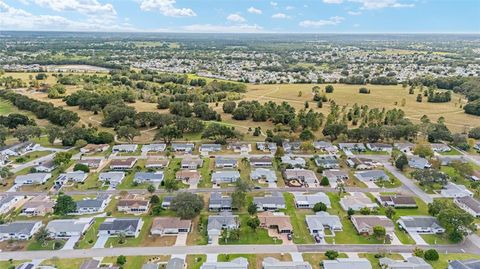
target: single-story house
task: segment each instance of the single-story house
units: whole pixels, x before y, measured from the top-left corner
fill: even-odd
[[[302,142],[300,141],[284,141],[282,144],[283,149],[284,147],[285,152],[299,151],[301,148]]]
[[[329,208],[331,207],[331,203],[328,196],[324,193],[323,192],[319,192],[311,194],[299,193],[300,192],[295,192],[293,193],[296,207],[299,208],[303,209],[307,208],[311,209],[318,203],[322,203],[326,205],[328,209]]]
[[[110,201],[110,195],[106,194],[101,194],[94,198],[89,198],[77,201],[76,202],[76,211],[73,213],[78,215],[85,214],[89,214],[100,213],[104,211]]]
[[[257,205],[257,210],[260,211],[274,211],[287,208],[286,207],[285,200],[282,193],[278,192],[274,192],[276,193],[272,193],[270,196],[258,197],[254,197],[253,200],[253,204]]]
[[[128,158],[126,159],[113,159],[110,163],[110,169],[113,170],[128,170],[133,168],[137,160],[136,158]]]
[[[336,169],[340,168],[340,164],[338,160],[335,155],[319,155],[314,158],[314,159],[316,166],[321,167],[325,169]]]
[[[86,145],[80,149],[80,152],[84,154],[100,152],[103,152],[109,149],[110,145],[108,144],[88,144]]]
[[[277,146],[276,143],[270,142],[257,142],[256,145],[257,149],[261,151],[268,152],[268,151],[273,152],[275,152],[277,150]]]
[[[441,143],[431,143],[430,145],[431,149],[435,152],[441,153],[442,152],[447,152],[451,151],[451,149],[448,145]]]
[[[272,158],[269,156],[263,156],[259,157],[250,157],[250,165],[253,167],[272,167],[273,165]]]
[[[342,150],[362,152],[365,152],[367,149],[363,143],[339,143],[339,148]]]
[[[349,269],[347,268],[356,269],[372,269],[372,266],[369,260],[365,258],[338,258],[334,260],[324,260],[323,263],[323,268],[326,269]]]
[[[423,169],[430,168],[431,166],[431,165],[427,159],[417,156],[413,156],[408,159],[408,164],[411,168],[418,169]]]
[[[233,158],[220,157],[216,157],[215,160],[215,167],[218,168],[236,168],[237,166],[237,159]]]
[[[89,174],[82,171],[74,171],[72,172],[61,173],[57,178],[55,184],[60,185],[60,186],[67,182],[72,182],[81,183],[85,181]]]
[[[222,232],[222,230],[227,229],[237,229],[239,226],[239,220],[238,216],[231,214],[231,212],[225,211],[223,212],[222,212],[218,215],[212,215],[208,216],[207,233],[209,237],[216,236],[220,236]]]
[[[461,155],[462,156],[455,156],[443,155],[439,155],[435,157],[440,163],[442,166],[446,166],[451,164],[453,162],[468,163],[468,161],[465,156]]]
[[[143,220],[140,218],[107,218],[104,222],[100,224],[98,231],[98,235],[105,235],[116,236],[120,234],[123,234],[128,237],[136,237],[138,236],[143,225]]]
[[[57,166],[53,160],[52,158],[51,160],[49,160],[41,162],[36,166],[35,167],[35,171],[39,172],[50,173],[54,170]]]
[[[1,196],[0,194],[0,214],[4,214],[8,212],[13,209],[14,209],[14,207],[19,201],[23,199],[23,196],[19,196],[2,194]]]
[[[79,269],[120,269],[120,267],[112,265],[102,265],[100,268],[101,263],[99,260],[93,259],[89,259],[85,261],[82,264]]]
[[[12,145],[6,146],[0,148],[0,153],[1,155],[10,156],[19,156],[29,152],[33,151],[40,146],[38,144],[26,141],[28,142],[20,142]]]
[[[271,257],[266,257],[262,262],[262,268],[265,269],[312,269],[312,267],[308,262],[302,261],[281,261],[275,258]]]
[[[31,238],[43,225],[41,221],[17,221],[9,223],[0,224],[0,241],[11,240],[27,240]]]
[[[216,184],[227,183],[231,183],[235,182],[240,179],[240,172],[237,170],[220,170],[212,173],[212,179],[211,177],[212,183]]]
[[[290,220],[290,216],[286,215],[282,212],[276,212],[264,211],[266,212],[261,212],[257,214],[258,217],[260,221],[260,227],[266,228],[269,229],[275,229],[278,233],[283,234],[290,234],[293,232],[293,228]]]
[[[376,197],[377,200],[381,205],[386,206],[391,206],[397,208],[416,208],[418,207],[416,201],[412,196],[398,195],[381,195]]]
[[[324,229],[328,229],[332,231],[343,231],[343,226],[339,217],[335,215],[332,215],[327,212],[321,212],[316,213],[315,215],[305,215],[305,219],[307,227],[312,235],[318,235],[321,237],[325,237]]]
[[[169,159],[165,158],[162,158],[148,157],[145,163],[145,168],[150,169],[163,169],[167,167],[169,163]]]
[[[207,262],[203,263],[200,269],[247,269],[249,264],[248,260],[246,258],[242,257],[238,257],[230,261],[220,262]]]
[[[475,217],[480,217],[480,202],[476,199],[472,197],[468,196],[463,196],[465,197],[458,197],[454,199],[454,203],[464,210],[468,213]]]
[[[368,170],[364,171],[359,171],[355,172],[355,176],[358,177],[356,178],[363,182],[373,182],[387,180],[389,179],[389,176],[382,170]]]
[[[95,169],[99,167],[104,160],[103,158],[91,158],[87,159],[82,159],[77,161],[78,164],[82,164],[88,166],[89,168],[93,168]]]
[[[212,211],[231,211],[232,209],[232,197],[227,195],[223,195],[219,192],[212,192],[210,196],[209,205],[209,210]]]
[[[141,149],[142,153],[157,152],[161,152],[165,151],[167,145],[164,143],[158,143],[154,144],[151,144],[143,145]]]
[[[195,145],[192,143],[173,143],[171,146],[173,151],[176,152],[183,152],[190,153],[194,151]]]
[[[359,192],[352,192],[351,194],[340,199],[340,204],[343,210],[347,211],[350,208],[356,211],[358,211],[363,208],[378,208],[378,204],[374,202],[368,197],[363,193]]]
[[[394,148],[395,148],[404,153],[408,153],[412,151],[415,147],[415,144],[414,144],[410,142],[397,142],[399,143],[394,143]]]
[[[348,166],[356,169],[357,170],[365,170],[372,169],[378,167],[383,166],[381,163],[374,161],[371,159],[367,158],[353,157],[346,160]]]
[[[163,171],[158,171],[160,172],[136,172],[134,178],[134,182],[136,182],[140,184],[145,183],[160,184],[164,179],[164,175]]]
[[[317,141],[313,142],[313,145],[316,150],[320,150],[325,151],[332,153],[334,153],[338,151],[338,147],[329,142],[323,141]]]
[[[160,267],[161,266],[157,263],[147,262],[142,265],[141,269],[159,269]],[[178,269],[184,269],[182,268],[184,267],[180,268]]]
[[[376,226],[381,226],[385,228],[387,234],[393,234],[395,226],[391,220],[385,216],[381,215],[352,215],[350,218],[354,226],[359,234],[366,234],[373,235],[373,228]]]
[[[203,144],[199,147],[199,151],[202,152],[208,153],[211,152],[217,152],[222,150],[222,145],[220,144]]]
[[[466,260],[454,260],[449,262],[448,267],[447,269],[476,269],[480,268],[480,260],[478,259],[468,259]]]
[[[123,198],[120,199],[117,204],[117,209],[119,212],[123,212],[129,214],[142,214],[148,212],[149,206],[150,205],[149,200],[142,197],[137,196],[133,195],[128,195],[127,197]]]
[[[112,151],[113,153],[122,152],[135,152],[137,150],[138,146],[137,144],[118,144],[120,145],[115,145],[112,147]]]
[[[22,209],[19,215],[36,216],[45,216],[46,214],[50,214],[54,212],[55,201],[53,200],[48,196],[44,195],[39,195],[41,196],[36,196],[34,197],[30,200],[24,203]]]
[[[423,259],[419,257],[415,256],[411,256],[411,257],[406,258],[406,260],[395,260],[388,258],[380,258],[379,260],[379,264],[380,264],[382,268],[389,269],[406,269],[404,268],[411,269],[432,269],[433,267]]]
[[[150,232],[153,235],[173,235],[189,233],[191,229],[191,220],[183,220],[178,217],[157,217],[153,219],[153,220]]]
[[[51,238],[66,238],[74,236],[79,236],[83,235],[94,222],[94,218],[81,218],[79,219],[61,219],[53,220],[48,223],[46,227],[49,233]]]
[[[27,185],[42,184],[44,183],[51,178],[51,173],[28,173],[30,174],[20,175],[15,178],[15,184],[20,185]]]
[[[255,168],[257,169],[253,169],[250,174],[250,178],[253,180],[263,180],[268,183],[272,183],[277,182],[277,178],[276,173],[274,170],[265,168]]]
[[[380,151],[391,152],[393,148],[392,145],[383,143],[367,143],[366,146],[370,151]]]
[[[170,258],[170,259],[166,265],[165,269],[184,269],[186,265],[184,259],[176,257],[172,258]],[[155,269],[156,268],[152,268],[150,269]],[[144,269],[146,268],[141,268]],[[147,268],[149,269],[151,268]]]
[[[233,142],[235,143],[230,143],[227,145],[227,149],[232,150],[235,152],[240,153],[247,153],[251,151],[251,144],[246,142]]]
[[[170,207],[171,203],[174,198],[174,196],[165,196],[162,201],[161,207],[162,206],[164,208],[168,209]]]
[[[290,165],[293,167],[304,167],[306,166],[306,162],[305,159],[299,157],[295,157],[287,155],[285,155],[281,157],[281,162],[284,164]]]
[[[290,180],[295,179],[297,180],[304,185],[310,185],[308,186],[315,185],[318,181],[316,174],[313,171],[305,169],[299,169],[295,168],[297,169],[286,169],[284,172],[284,177],[286,180]]]
[[[199,181],[201,178],[201,174],[196,170],[180,170],[176,172],[176,179],[179,180],[187,182],[194,181]]]
[[[397,221],[400,228],[408,232],[412,232],[426,234],[437,234],[444,233],[445,229],[443,228],[435,217],[427,216],[401,216]]]
[[[338,184],[344,184],[345,181],[349,179],[349,173],[345,170],[341,170],[332,169],[328,170],[324,170],[323,172],[323,176],[327,178],[329,180],[330,186],[334,188],[337,187]]]
[[[203,159],[196,157],[187,157],[181,160],[181,168],[184,169],[195,169],[199,168],[203,166]]]
[[[468,196],[473,197],[473,192],[467,189],[464,185],[456,184],[452,182],[448,182],[442,189],[440,193],[443,197],[450,198],[454,198]]]
[[[103,172],[99,174],[99,181],[109,183],[110,186],[114,188],[122,182],[125,177],[125,173],[123,172]]]

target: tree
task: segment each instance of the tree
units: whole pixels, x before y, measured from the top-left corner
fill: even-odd
[[[160,198],[156,195],[152,195],[150,199],[150,203],[153,205],[155,205],[159,203],[160,203]]]
[[[423,158],[429,157],[433,156],[433,151],[429,144],[423,143],[419,143],[415,146],[414,150],[414,154],[417,155],[418,155]]]
[[[230,114],[234,111],[236,107],[236,103],[233,101],[227,101],[223,103],[222,107],[224,112],[228,114]]]
[[[328,93],[333,93],[334,89],[335,88],[331,85],[326,85],[325,88],[325,92]]]
[[[439,184],[443,186],[447,184],[449,177],[448,175],[438,170],[434,169],[425,169],[423,170],[416,170],[411,173],[412,177],[418,181],[421,186],[431,186],[435,184]]]
[[[231,195],[232,199],[232,207],[236,208],[237,209],[241,209],[245,205],[247,192],[251,190],[251,186],[248,182],[241,179],[240,179],[236,181],[236,185],[235,190]]]
[[[153,184],[149,184],[151,185],[148,185],[147,190],[150,194],[153,194],[155,191],[155,186]]]
[[[175,191],[179,189],[179,184],[178,180],[174,179],[166,179],[163,181],[165,189],[167,192],[171,192]]]
[[[215,141],[217,143],[221,144],[225,144],[228,139],[233,139],[237,138],[241,136],[239,133],[230,127],[223,125],[215,123],[208,125],[203,132],[201,137],[207,139]]]
[[[72,154],[69,152],[63,151],[65,152],[57,152],[53,160],[54,164],[58,166],[68,163],[71,159],[72,158]]]
[[[10,168],[6,166],[2,167],[0,167],[0,179],[5,179],[10,177],[14,175],[14,173],[10,171]]]
[[[255,205],[252,201],[248,206],[247,210],[249,214],[253,216],[254,215],[257,213],[257,208],[256,203]]]
[[[437,251],[434,249],[430,249],[425,251],[424,256],[425,260],[430,261],[437,261],[439,259],[439,255]]]
[[[3,126],[0,125],[0,146],[4,146],[5,144],[6,139],[9,133],[7,128]]]
[[[20,142],[25,142],[32,138],[41,136],[41,129],[37,126],[30,126],[32,125],[25,126],[21,125],[16,128],[13,132],[13,136],[17,138]]]
[[[347,131],[347,127],[345,124],[341,124],[334,123],[326,125],[322,132],[324,136],[330,136],[330,140],[333,141],[337,139],[339,135]]]
[[[333,250],[328,250],[325,252],[325,256],[330,260],[334,260],[339,257],[339,253],[337,251]]]
[[[313,210],[314,212],[327,211],[327,205],[321,202],[319,202],[315,204],[313,208]]]
[[[323,186],[329,186],[329,182],[328,178],[324,176],[324,178],[323,176],[320,182],[320,185]]]
[[[71,196],[66,195],[64,194],[60,194],[58,198],[54,207],[54,214],[64,216],[75,211],[77,207],[76,203]]]
[[[123,255],[121,255],[117,257],[116,264],[119,265],[124,265],[126,262],[127,261],[125,256]]]
[[[48,238],[49,236],[49,232],[45,226],[42,226],[37,232],[34,236],[34,239],[38,244],[43,245]]]
[[[258,217],[256,215],[255,217],[251,217],[247,220],[247,224],[251,229],[252,227],[252,230],[256,231],[256,230],[260,225],[260,221]]]
[[[369,215],[371,213],[371,209],[367,207],[364,207],[360,209],[360,214],[365,215]]]
[[[155,135],[155,140],[163,140],[165,144],[170,144],[173,139],[177,139],[183,137],[182,132],[174,125],[166,125],[168,126],[159,127]]]
[[[82,171],[86,173],[89,173],[90,171],[89,167],[87,165],[79,163],[75,164],[75,165],[73,169],[73,171]]]
[[[172,199],[170,207],[180,218],[185,219],[191,219],[197,216],[200,212],[204,206],[204,202],[202,198],[195,194],[187,192],[180,192],[177,196]]]
[[[303,129],[299,136],[300,140],[304,141],[313,140],[315,137],[313,133],[308,129],[304,129],[304,131]]]
[[[404,170],[404,169],[408,164],[408,160],[406,155],[402,153],[396,158],[395,163],[396,168],[402,171]]]
[[[355,212],[352,208],[348,208],[347,212],[348,216],[351,216],[355,214]]]
[[[396,214],[395,209],[391,206],[387,206],[385,209],[385,214],[388,218],[392,219],[395,214]]]
[[[469,138],[478,139],[476,140],[480,139],[480,127],[476,127],[471,129],[470,130],[468,134],[468,136]]]
[[[377,225],[373,227],[373,235],[377,238],[384,238],[386,234],[386,230],[385,227]]]
[[[124,138],[128,140],[128,141],[132,141],[134,138],[135,137],[140,135],[140,131],[138,129],[131,126],[121,126],[117,128],[116,131],[118,138]]]

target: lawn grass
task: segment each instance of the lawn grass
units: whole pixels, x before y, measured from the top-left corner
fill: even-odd
[[[113,246],[114,247],[131,247],[142,246],[148,243],[149,239],[149,235],[151,226],[152,224],[153,218],[154,217],[148,216],[142,218],[144,222],[139,235],[135,238],[129,237],[126,238],[124,244],[120,243],[119,237],[110,237],[107,241],[105,245],[107,247]]]
[[[420,234],[420,235],[428,244],[433,245],[437,244],[439,245],[454,244],[447,236],[447,234]]]
[[[125,264],[121,266],[121,268],[126,269],[139,269],[143,266],[142,265],[150,261],[158,262],[162,262],[164,263],[168,261],[169,260],[169,256],[164,255],[162,256],[154,256],[156,257],[148,256],[126,256],[126,262]],[[104,257],[102,261],[102,264],[111,264],[115,265],[117,260],[117,256],[113,257]]]
[[[439,260],[437,261],[426,261],[431,264],[434,269],[443,269],[448,267],[448,262],[452,260],[457,260],[476,259],[480,259],[480,255],[471,254],[467,253],[459,253],[449,254],[439,253]]]
[[[208,238],[206,229],[208,221],[208,215],[206,214],[202,214],[199,216],[195,217],[192,221],[192,228],[190,232],[187,237],[187,245],[206,245],[208,242]]]
[[[54,153],[51,151],[34,151],[21,156],[17,157],[13,160],[13,163],[17,164],[22,163],[27,163],[31,161],[48,155]]]
[[[305,216],[313,213],[313,211],[304,209],[297,209],[295,206],[294,198],[293,194],[285,192],[284,195],[286,206],[285,212],[290,216],[291,223],[293,228],[293,242],[297,244],[309,244],[314,243],[314,239],[309,232],[305,220]]]
[[[207,256],[204,254],[197,254],[195,255],[187,255],[186,258],[187,268],[190,269],[199,269],[206,260]]]
[[[269,236],[267,229],[259,228],[255,230],[248,226],[247,222],[250,217],[247,213],[239,214],[240,224],[239,231],[240,229],[240,235],[238,240],[229,239],[225,241],[222,237],[219,240],[219,244],[224,245],[235,245],[256,244],[281,244],[283,240],[279,239],[275,239]]]
[[[14,260],[10,261],[0,261],[0,268],[10,269],[12,265],[13,266],[15,266],[12,268],[15,268],[23,263],[28,262],[25,260]]]
[[[440,155],[449,156],[458,155],[462,155],[457,149],[453,148],[450,149],[452,150],[445,152],[440,152]]]
[[[382,269],[379,263],[379,258],[376,258],[375,255],[377,254],[373,253],[360,253],[359,256],[361,258],[365,258],[369,260],[372,266],[372,269]],[[400,254],[394,253],[392,254],[382,254],[383,257],[389,258],[395,260],[403,260],[403,258]]]
[[[76,249],[87,249],[93,247],[98,237],[98,231],[100,224],[104,222],[106,218],[95,218],[94,222],[84,235],[80,239],[75,246]]]
[[[324,255],[326,254],[323,253],[303,253],[302,255],[304,259],[304,261],[308,262],[312,267],[314,269],[322,269],[321,264],[320,266],[321,261],[329,259]],[[339,258],[348,258],[348,256],[344,253],[339,253]]]
[[[245,258],[248,260],[248,268],[251,269],[256,269],[256,255],[254,254],[219,254],[217,257],[217,261],[220,262],[228,262],[240,257]]]
[[[80,267],[84,261],[85,260],[81,258],[71,259],[62,259],[56,258],[54,259],[50,259],[42,261],[41,265],[51,266],[56,268],[59,269],[63,269],[80,268]]]
[[[66,241],[64,240],[49,240],[42,244],[38,242],[34,241],[33,241],[27,246],[27,250],[31,251],[40,250],[57,250],[62,248]],[[55,242],[60,242],[60,243],[59,247],[55,248],[54,247]]]
[[[214,169],[214,163],[211,159],[211,158],[206,157],[208,158],[203,158],[203,165],[199,170],[201,176],[201,180],[199,182],[197,186],[199,188],[211,188],[213,185],[211,181],[211,173]]]

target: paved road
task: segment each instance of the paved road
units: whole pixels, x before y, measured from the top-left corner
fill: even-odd
[[[190,254],[220,254],[224,253],[229,254],[235,253],[250,254],[264,253],[267,254],[272,253],[311,252],[324,252],[327,250],[336,250],[342,252],[348,252],[375,253],[382,251],[401,253],[411,253],[416,246],[414,245],[318,245],[232,245],[224,246],[207,245],[205,246],[179,246],[157,247],[139,247],[109,248],[74,250],[40,251],[28,251],[0,252],[0,260],[7,260],[12,259],[17,260],[50,259],[56,257],[81,258],[116,256],[120,253],[126,256],[152,256],[160,254],[167,255]],[[480,254],[480,250],[476,248],[469,249],[467,244],[459,245],[445,245],[429,246],[429,248],[435,248],[442,253],[461,253],[465,251],[471,253]]]

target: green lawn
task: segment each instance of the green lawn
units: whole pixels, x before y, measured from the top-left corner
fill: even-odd
[[[255,244],[281,244],[283,240],[279,239],[275,239],[271,238],[268,234],[268,229],[258,228],[255,231],[247,225],[247,220],[251,217],[247,214],[244,213],[239,215],[240,221],[240,235],[238,240],[229,239],[225,242],[224,238],[220,238],[219,243],[223,245],[224,244],[232,245]]]
[[[431,245],[438,244],[442,245],[447,244],[455,244],[449,240],[446,234],[421,234],[420,236],[429,244]]]
[[[57,250],[62,248],[65,243],[65,241],[63,240],[49,240],[42,244],[41,244],[35,241],[33,241],[27,246],[27,250],[31,251],[38,250]],[[55,242],[59,242],[61,244],[56,247],[55,246]]]
[[[52,153],[51,151],[35,151],[26,154],[22,156],[17,157],[12,161],[15,163],[26,163],[44,156],[48,155]]]
[[[299,244],[307,244],[314,243],[314,239],[309,232],[305,220],[305,215],[313,214],[313,211],[309,210],[302,209],[298,209],[295,207],[294,198],[293,194],[285,192],[284,196],[286,204],[286,208],[285,212],[290,216],[291,223],[293,228],[293,239],[294,243]]]
[[[447,156],[456,155],[462,155],[459,151],[454,148],[451,148],[451,150],[447,152],[442,152],[439,154],[444,155],[449,155]]]
[[[439,257],[440,256],[438,261],[428,261],[428,263],[430,263],[434,269],[443,269],[448,267],[448,261],[455,260],[476,259],[480,259],[480,255],[471,254],[465,253],[445,254],[440,253]]]
[[[121,266],[121,268],[126,269],[140,269],[144,263],[146,263],[151,259],[155,260],[156,261],[160,261],[165,262],[169,260],[169,256],[157,256],[153,257],[147,256],[127,256],[126,258],[126,262],[125,264]],[[113,257],[106,257],[102,260],[102,264],[111,264],[115,265],[116,264],[117,256]],[[121,254],[120,252],[119,255]],[[77,268],[79,267],[74,267]],[[99,267],[102,268],[104,267]],[[161,268],[163,267],[158,267]]]
[[[240,257],[246,258],[248,261],[248,268],[251,269],[256,269],[256,255],[254,254],[219,254],[217,257],[217,261],[220,262],[228,262]]]
[[[304,261],[308,262],[312,267],[314,269],[319,269],[323,268],[320,266],[321,261],[329,259],[323,254],[325,253],[303,253],[302,255],[304,259]],[[348,256],[344,253],[339,253],[339,258],[348,258]]]
[[[382,269],[379,263],[379,258],[376,258],[374,253],[361,253],[360,252],[359,257],[368,259],[372,265],[372,269]],[[393,253],[395,254],[384,254],[385,257],[390,258],[396,260],[403,260],[403,257],[399,254]]]
[[[98,231],[100,224],[104,222],[105,218],[95,218],[95,221],[87,231],[83,237],[78,241],[75,247],[77,249],[85,249],[93,247],[98,237]]]
[[[211,178],[211,171],[213,171],[214,162],[209,158],[203,158],[204,162],[203,161],[203,165],[199,170],[199,171],[201,175],[201,179],[197,186],[200,188],[211,188],[213,184],[212,185]]]
[[[199,269],[206,260],[206,258],[207,258],[205,254],[200,254],[202,255],[187,255],[186,259],[187,267],[189,269]]]
[[[139,235],[135,238],[129,238],[131,237],[126,238],[124,243],[122,245],[119,241],[119,237],[110,237],[107,241],[105,245],[105,247],[111,247],[109,246],[118,247],[133,247],[141,245],[142,242],[146,241],[147,238],[149,234],[151,225],[153,220],[153,217],[149,216],[142,218],[144,222],[141,230]]]
[[[55,258],[57,259],[51,259],[42,261],[41,265],[43,265],[52,266],[58,269],[65,269],[78,268],[83,264],[84,260],[84,259],[79,258],[75,259],[61,259]]]

